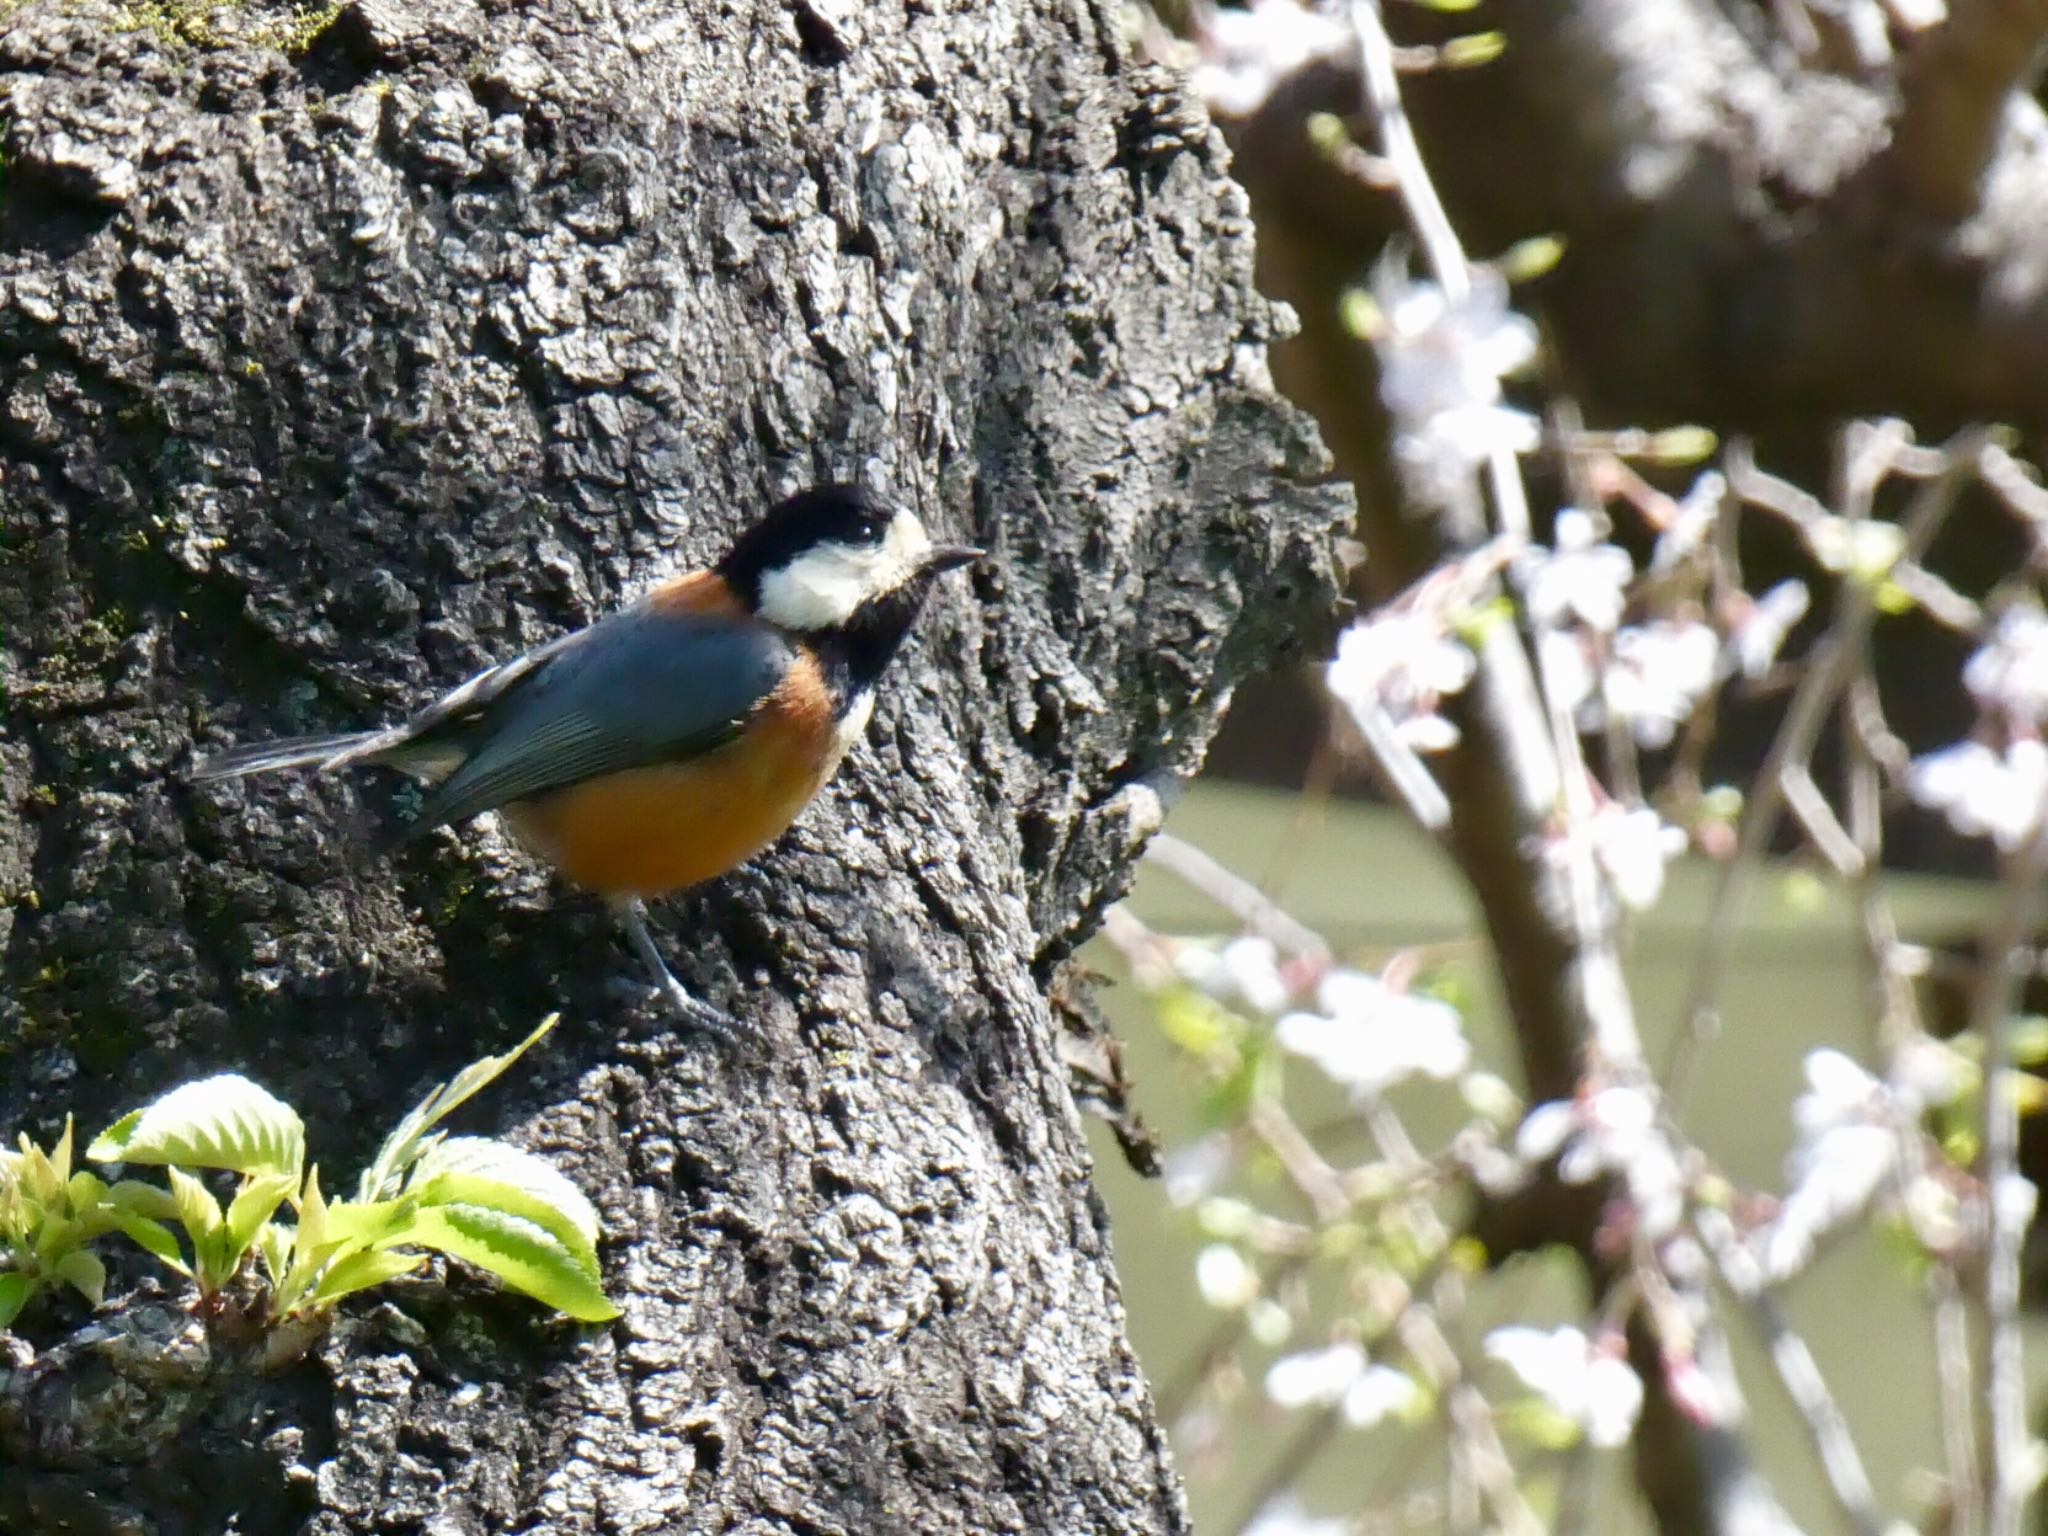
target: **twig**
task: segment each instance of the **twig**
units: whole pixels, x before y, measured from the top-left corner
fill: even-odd
[[[1171,1426],[1179,1422],[1195,1395],[1223,1363],[1230,1358],[1249,1329],[1249,1321],[1245,1308],[1226,1313],[1176,1376],[1163,1382],[1154,1394],[1159,1422]],[[1261,1277],[1261,1291],[1269,1294],[1283,1287],[1309,1263],[1313,1249],[1279,1256],[1270,1272]]]
[[[1934,1266],[1934,1325],[1937,1367],[1941,1390],[1944,1452],[1947,1467],[1951,1529],[1960,1532],[1976,1531],[1983,1501],[1975,1429],[1977,1405],[1966,1302],[1950,1264]]]
[[[1343,1421],[1338,1407],[1332,1405],[1321,1410],[1303,1423],[1289,1440],[1281,1454],[1257,1481],[1237,1521],[1228,1528],[1238,1536],[1250,1530],[1268,1504],[1296,1481],[1330,1440]]]
[[[1400,94],[1395,49],[1384,27],[1379,0],[1351,0],[1350,12],[1358,42],[1362,78],[1380,142],[1381,153],[1392,171],[1411,223],[1420,239],[1425,261],[1448,300],[1455,301],[1471,291],[1469,262],[1426,166]],[[1531,534],[1525,490],[1513,452],[1497,445],[1487,457],[1488,482],[1503,534],[1524,542]]]
[[[1748,886],[1774,832],[1790,769],[1809,772],[1812,756],[1831,707],[1849,683],[1877,613],[1871,580],[1850,570],[1841,582],[1834,621],[1810,660],[1756,781],[1756,792],[1745,810],[1735,855],[1720,868],[1703,939],[1662,1080],[1673,1100],[1683,1097],[1686,1076],[1698,1049],[1718,1025],[1718,998]],[[1908,516],[1899,559],[1918,561],[1953,507],[1964,473],[1975,466],[1984,438],[1973,431],[1952,442],[1945,453],[1945,469],[1919,488]],[[1781,510],[1812,498],[1757,469],[1745,451],[1731,449],[1730,484],[1749,500]],[[1885,463],[1897,462],[1892,440],[1873,436],[1867,440],[1869,452],[1855,454],[1847,474],[1851,522],[1859,522],[1878,481],[1870,460],[1881,454]]]
[[[1412,820],[1432,835],[1438,835],[1450,824],[1450,803],[1415,750],[1401,736],[1385,708],[1375,705],[1351,712],[1351,717],[1387,782],[1403,804]]]
[[[1842,1415],[1806,1343],[1790,1325],[1755,1258],[1736,1235],[1725,1214],[1710,1208],[1695,1212],[1694,1227],[1729,1292],[1743,1304],[1766,1343],[1780,1383],[1805,1424],[1828,1485],[1847,1522],[1862,1536],[1878,1536],[1884,1527],[1873,1489]]]
[[[1983,1172],[1989,1231],[1989,1257],[1985,1282],[1986,1332],[1983,1371],[1987,1384],[1990,1431],[1984,1446],[1990,1536],[2018,1536],[2023,1507],[2032,1482],[2027,1473],[2029,1438],[2019,1316],[2020,1266],[2025,1220],[2015,1218],[2003,1193],[2017,1175],[2018,1105],[2010,1078],[2014,1070],[2008,1024],[2017,1004],[2022,977],[2021,952],[2040,919],[2042,884],[2048,877],[2048,813],[2029,841],[2006,861],[2003,907],[1982,955],[1969,1023],[1984,1045]]]
[[[1253,934],[1268,939],[1278,947],[1306,960],[1327,961],[1332,953],[1326,941],[1309,926],[1296,919],[1253,884],[1228,869],[1210,855],[1174,835],[1163,832],[1155,835],[1145,849],[1146,858],[1215,902]]]

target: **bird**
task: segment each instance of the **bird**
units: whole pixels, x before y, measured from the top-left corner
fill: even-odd
[[[877,689],[942,574],[985,558],[979,547],[934,543],[915,513],[855,483],[820,483],[780,500],[741,533],[714,564],[673,576],[597,622],[480,672],[398,724],[375,730],[270,740],[232,748],[194,763],[191,776],[201,783],[289,769],[392,768],[428,786],[416,817],[400,828],[392,844],[495,810],[521,841],[569,881],[609,902],[655,986],[682,1018],[729,1034],[733,1021],[685,989],[664,960],[648,926],[646,901],[718,878],[769,846],[804,812],[869,726]]]

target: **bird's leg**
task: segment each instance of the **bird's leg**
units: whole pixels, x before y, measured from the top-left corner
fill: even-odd
[[[666,997],[683,1022],[729,1038],[740,1034],[740,1026],[728,1015],[691,995],[665,963],[648,926],[644,902],[635,896],[614,901],[613,906],[635,950],[647,968],[656,990]]]

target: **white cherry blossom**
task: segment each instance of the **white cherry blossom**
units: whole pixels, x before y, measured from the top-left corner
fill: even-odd
[[[1257,112],[1281,83],[1307,65],[1325,59],[1349,55],[1356,45],[1353,31],[1340,15],[1293,0],[1254,0],[1244,9],[1199,5],[1194,9],[1192,35],[1197,57],[1190,76],[1191,87],[1217,117],[1244,118]]]
[[[1448,500],[1494,452],[1528,453],[1541,442],[1535,417],[1502,404],[1501,378],[1527,366],[1537,354],[1537,333],[1532,322],[1509,308],[1507,281],[1490,269],[1474,268],[1467,292],[1453,300],[1433,283],[1413,281],[1396,269],[1384,268],[1375,285],[1382,323],[1375,339],[1381,367],[1381,396],[1394,420],[1396,453],[1427,495]]]
[[[1579,1426],[1593,1446],[1613,1449],[1627,1441],[1642,1406],[1642,1382],[1626,1361],[1619,1335],[1605,1336],[1597,1345],[1579,1328],[1567,1325],[1550,1331],[1521,1325],[1495,1329],[1485,1337],[1486,1355],[1506,1365],[1563,1417]]]
[[[1612,633],[1618,625],[1626,603],[1626,588],[1634,573],[1630,556],[1618,546],[1600,540],[1593,518],[1580,508],[1566,508],[1556,516],[1551,550],[1532,549],[1519,561],[1525,605],[1532,621],[1541,629],[1575,621],[1602,635]]]
[[[2009,607],[2000,617],[1988,641],[1970,657],[1963,671],[1963,682],[1982,708],[2003,712],[2009,719],[2035,727],[2048,722],[2048,615],[2028,603]]]
[[[1332,696],[1363,723],[1369,711],[1382,711],[1415,751],[1440,750],[1457,742],[1456,729],[1437,712],[1442,698],[1462,691],[1476,671],[1476,660],[1469,647],[1449,634],[1439,618],[1424,612],[1397,611],[1384,613],[1349,626],[1339,638],[1336,655],[1326,668],[1326,684]]]
[[[1346,1536],[1351,1528],[1348,1522],[1339,1518],[1312,1517],[1293,1495],[1282,1495],[1263,1505],[1249,1525],[1244,1528],[1243,1536]]]
[[[1469,1064],[1470,1051],[1457,1010],[1435,998],[1387,987],[1378,977],[1340,968],[1324,978],[1317,997],[1321,1012],[1293,1012],[1280,1018],[1275,1037],[1286,1050],[1311,1060],[1333,1080],[1361,1094],[1377,1094],[1416,1075],[1444,1081],[1454,1077]]]
[[[1977,740],[1966,740],[1913,761],[1907,783],[1913,798],[1926,807],[1943,812],[1956,830],[1968,836],[1989,835],[2000,849],[2010,852],[2030,840],[2040,827],[2044,807],[2048,807],[2048,746],[2031,738],[2016,740],[1999,750]]]
[[[1683,829],[1665,823],[1655,810],[1645,807],[1630,809],[1611,802],[1594,811],[1587,828],[1596,861],[1617,901],[1632,911],[1647,911],[1661,896],[1667,863],[1685,850],[1688,839]]]

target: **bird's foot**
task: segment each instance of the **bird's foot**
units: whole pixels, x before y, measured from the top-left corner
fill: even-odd
[[[736,1019],[693,995],[668,968],[648,927],[643,903],[635,899],[617,904],[619,915],[633,946],[646,967],[656,994],[664,999],[684,1026],[712,1034],[727,1042],[736,1041],[744,1035],[745,1029]]]
[[[655,992],[664,999],[685,1026],[712,1034],[728,1042],[738,1040],[745,1032],[743,1026],[732,1016],[693,995],[664,966],[662,978],[655,983]]]

